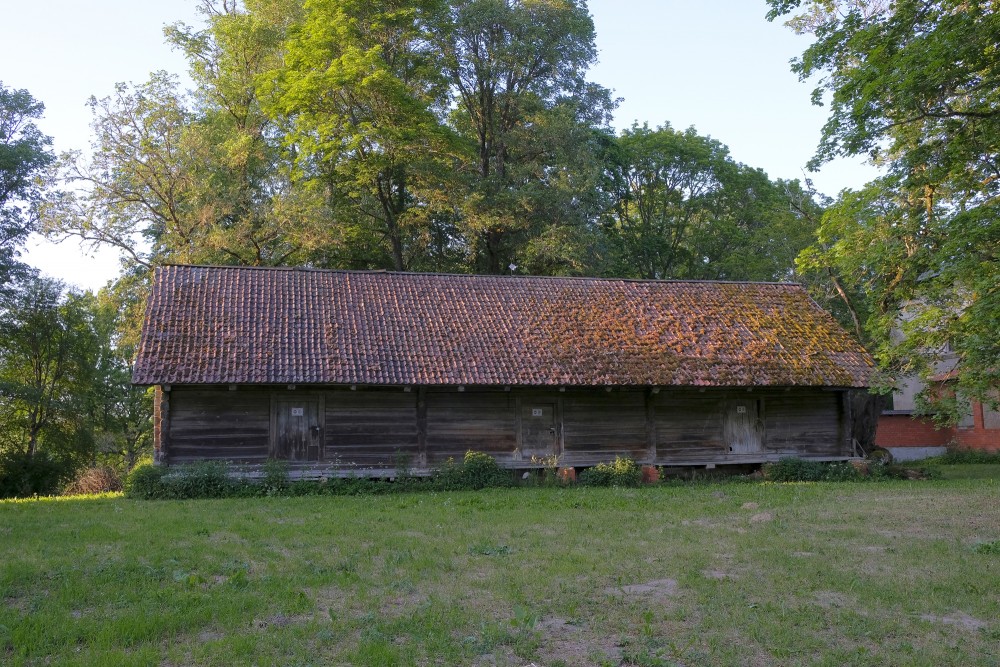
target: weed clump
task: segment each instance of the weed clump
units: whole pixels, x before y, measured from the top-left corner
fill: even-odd
[[[467,451],[462,462],[458,463],[450,459],[436,472],[432,479],[432,484],[436,489],[445,491],[458,490],[477,490],[487,488],[508,487],[513,485],[512,472],[501,467],[493,457],[483,452]]]
[[[761,469],[765,480],[777,482],[811,482],[826,481],[830,482],[849,481],[856,481],[865,477],[859,469],[847,462],[829,462],[811,461],[790,457],[774,463],[765,464]],[[877,466],[872,466],[872,471]]]
[[[639,486],[642,481],[642,470],[633,459],[617,457],[612,463],[600,463],[582,472],[579,476],[580,485],[591,486],[608,487],[613,486],[626,487]]]

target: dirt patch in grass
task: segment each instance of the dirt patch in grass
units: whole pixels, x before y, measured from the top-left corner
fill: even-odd
[[[599,661],[609,661],[617,665],[621,659],[621,651],[606,633],[596,633],[585,624],[575,624],[559,617],[544,617],[537,625],[535,629],[543,644],[537,652],[539,665],[563,664],[569,667],[581,667],[599,664]]]
[[[609,587],[606,591],[612,594],[639,595],[672,596],[676,594],[678,590],[678,582],[673,579],[660,579],[643,583],[616,587]]]
[[[849,608],[854,609],[856,606],[855,601],[841,593],[833,591],[818,591],[812,594],[816,605],[825,609],[844,608]]]
[[[702,574],[705,578],[714,580],[739,579],[738,575],[720,570],[708,569],[710,570],[703,570]]]
[[[945,616],[940,616],[928,614],[923,614],[919,616],[920,619],[937,625],[943,625],[956,627],[967,631],[974,632],[986,629],[990,625],[986,622],[976,618],[962,612],[955,612]]]

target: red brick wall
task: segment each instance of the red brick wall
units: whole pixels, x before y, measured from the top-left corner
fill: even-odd
[[[884,447],[912,447],[943,446],[954,442],[959,448],[996,450],[1000,450],[1000,429],[984,429],[982,404],[974,403],[972,407],[974,425],[969,428],[948,428],[936,429],[930,420],[904,415],[880,415],[876,435],[876,445]]]
[[[954,437],[954,430],[950,428],[936,429],[934,425],[930,420],[918,418],[907,415],[881,415],[878,422],[875,441],[877,446],[886,447],[896,447],[917,446],[921,447],[936,446],[943,446],[949,443]]]

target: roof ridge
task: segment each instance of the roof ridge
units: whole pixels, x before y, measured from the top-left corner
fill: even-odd
[[[527,274],[519,275],[400,271],[381,269],[355,270],[345,269],[331,269],[311,267],[277,266],[213,265],[179,264],[167,263],[154,268],[219,269],[250,271],[280,271],[314,273],[329,273],[355,275],[389,275],[411,277],[427,276],[432,277],[447,277],[477,279],[483,278],[513,280],[535,279],[542,280],[568,280],[586,282],[617,282],[663,284],[724,284],[747,285],[770,285],[784,287],[804,287],[803,283],[791,281],[716,280],[704,279],[662,279],[586,276],[547,276]]]

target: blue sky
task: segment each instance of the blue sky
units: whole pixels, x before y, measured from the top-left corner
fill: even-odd
[[[765,170],[773,178],[802,178],[805,164],[814,152],[826,111],[810,104],[811,85],[799,82],[787,64],[810,43],[781,25],[766,22],[764,0],[590,0],[601,61],[592,71],[590,78],[610,88],[623,99],[614,122],[620,130],[636,121],[654,126],[668,122],[677,129],[692,126],[729,146],[734,159]],[[196,0],[158,0],[149,3],[132,0],[51,0],[43,3],[18,2],[5,9],[4,39],[0,40],[0,79],[9,87],[25,88],[46,105],[46,116],[40,124],[59,151],[88,148],[90,138],[88,97],[109,95],[118,81],[141,82],[157,68],[182,74],[185,61],[163,43],[162,27],[177,20],[197,24]],[[91,257],[72,240],[56,245],[38,239],[30,244],[27,260],[49,274],[86,288],[97,288],[117,274],[117,256],[107,251]],[[839,161],[810,176],[819,190],[832,195],[846,187],[857,188],[873,177],[874,169],[857,161]]]

